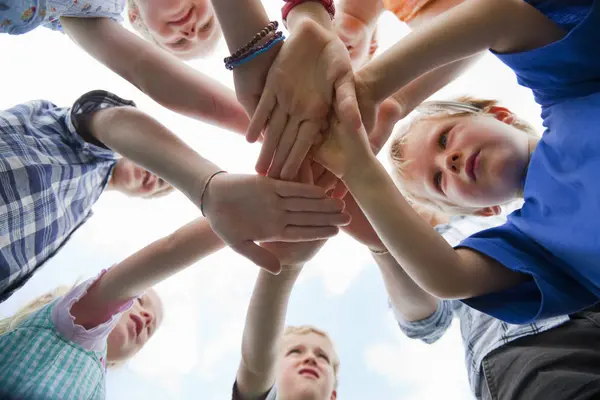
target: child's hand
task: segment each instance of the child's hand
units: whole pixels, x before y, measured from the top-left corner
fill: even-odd
[[[288,266],[298,266],[304,264],[314,257],[314,256],[326,242],[326,240],[316,240],[314,241],[310,241],[294,243],[284,242],[278,242],[262,243],[261,247],[267,250],[276,256],[283,265]]]
[[[311,147],[318,140],[321,130],[325,128],[335,94],[335,111],[351,126],[357,127],[360,123],[360,116],[356,98],[353,75],[350,60],[344,45],[335,34],[312,21],[304,21],[283,46],[269,72],[263,93],[248,130],[247,139],[252,142],[256,141],[265,127],[264,141],[256,167],[257,172],[263,174],[268,172],[269,176],[289,180],[295,176],[301,164]]]
[[[339,230],[338,226],[349,223],[349,216],[343,212],[344,204],[341,200],[327,198],[323,189],[313,185],[292,182],[278,181],[265,177],[246,175],[220,174],[212,179],[205,191],[203,208],[212,228],[226,244],[258,265],[276,274],[280,269],[280,264],[275,255],[256,245],[253,241],[307,241],[327,238],[335,235]]]
[[[330,129],[324,141],[319,147],[314,150],[313,156],[315,160],[321,164],[340,179],[344,180],[345,176],[355,167],[359,169],[361,165],[369,156],[373,156],[366,134],[364,127],[354,131],[348,130],[346,125],[334,119],[330,124]]]

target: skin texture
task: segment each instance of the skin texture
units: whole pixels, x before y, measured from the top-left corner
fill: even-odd
[[[284,336],[281,341],[281,346],[278,364],[277,381],[278,394],[283,397],[291,399],[301,399],[336,400],[337,394],[334,388],[335,378],[333,364],[335,354],[331,342],[323,336],[312,332],[307,334],[299,334],[291,333]]]
[[[118,160],[113,170],[107,190],[115,190],[132,197],[141,197],[145,198],[158,197],[170,193],[174,188],[156,175],[138,166],[129,160],[123,158]]]
[[[513,114],[504,109],[499,109],[495,117],[485,116],[454,116],[418,121],[412,128],[402,148],[402,156],[408,161],[403,176],[407,188],[415,197],[425,199],[441,206],[456,206],[473,209],[475,214],[486,215],[494,214],[500,211],[496,207],[518,197],[529,160],[530,148],[529,136],[508,124],[514,120]]]
[[[161,47],[181,59],[188,60],[208,55],[216,46],[221,36],[221,29],[215,16],[210,0],[136,0],[136,7],[129,10],[129,19],[132,24],[140,23],[145,26],[152,40]]]
[[[133,306],[126,312],[122,314],[119,321],[108,337],[107,342],[107,360],[110,362],[117,362],[126,360],[136,354],[146,343],[160,326],[163,319],[163,305],[158,295],[155,290],[150,289],[142,296],[134,301]]]

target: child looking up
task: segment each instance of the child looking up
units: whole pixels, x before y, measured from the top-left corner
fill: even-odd
[[[51,293],[37,299],[14,316],[0,322],[0,397],[11,399],[105,399],[105,378],[107,365],[122,363],[136,354],[156,332],[164,318],[161,300],[151,287],[224,246],[222,242],[211,230],[206,220],[200,219],[186,225],[170,235],[153,243],[102,273],[97,277],[78,285],[61,296]]]
[[[472,235],[453,250],[414,213],[370,151],[363,135],[342,134],[338,125],[333,130],[330,142],[323,147],[319,160],[342,178],[386,246],[414,281],[431,294],[443,298],[461,299],[470,306],[507,322],[522,323],[578,311],[597,302],[600,295],[600,275],[596,267],[598,227],[595,218],[600,200],[596,178],[600,149],[598,130],[600,123],[600,59],[594,49],[600,37],[600,7],[597,1],[575,3],[471,0],[457,6],[422,29],[416,30],[379,58],[368,64],[358,74],[359,85],[369,88],[374,99],[383,99],[413,79],[430,70],[489,48],[516,72],[519,82],[532,89],[536,100],[541,106],[546,130],[538,144],[512,124],[518,119],[507,109],[497,108],[488,112],[468,104],[452,104],[451,109],[472,110],[465,116],[442,113],[439,117],[413,127],[420,132],[408,140],[402,151],[412,170],[405,176],[415,194],[442,208],[461,207],[481,215],[497,214],[500,204],[524,194],[523,208],[510,215],[507,224]]]

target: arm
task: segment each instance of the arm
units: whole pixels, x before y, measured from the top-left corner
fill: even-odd
[[[186,225],[169,235],[152,243],[111,268],[99,281],[92,286],[84,297],[72,307],[71,313],[79,324],[87,328],[95,327],[104,322],[112,315],[116,305],[121,304],[134,297],[139,295],[149,288],[207,256],[222,248],[224,244],[211,229],[207,221],[203,219],[198,219]]]
[[[137,164],[161,177],[180,190],[198,206],[200,206],[200,192],[205,181],[215,172],[219,170],[218,166],[203,158],[168,129],[150,116],[133,107],[115,107],[97,111],[88,119],[81,119],[87,126],[82,127],[106,146]]]
[[[287,267],[277,277],[266,273],[259,273],[248,309],[242,343],[242,359],[236,377],[238,390],[243,399],[251,399],[264,394],[275,384],[275,366],[279,348],[278,343],[284,329],[288,302],[293,286],[301,270],[301,267]]]
[[[190,67],[156,46],[138,37],[114,21],[103,18],[60,18],[64,31],[77,43],[92,56],[145,93],[161,105],[175,112],[194,118],[240,133],[245,133],[248,123],[247,115],[231,90]]]
[[[492,49],[499,52],[513,52],[536,48],[562,37],[562,31],[527,3],[516,0],[495,1],[491,0],[467,0],[428,23],[426,27],[417,29],[390,49],[362,69],[359,74],[365,79],[372,92],[375,101],[380,102],[416,78],[430,71],[447,64],[470,57],[485,50]]]

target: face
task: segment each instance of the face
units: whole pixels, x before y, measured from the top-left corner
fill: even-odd
[[[331,343],[324,337],[315,333],[306,334],[288,334],[283,337],[277,380],[278,393],[287,399],[296,400],[302,399],[325,400],[336,400],[336,394],[334,387],[335,379],[333,365],[334,352]]]
[[[133,197],[156,197],[172,191],[172,187],[162,179],[148,171],[138,166],[132,162],[126,159],[120,159],[115,166],[110,181],[110,185],[111,189],[117,190]]]
[[[109,362],[123,361],[130,358],[138,352],[152,336],[161,323],[163,318],[163,309],[162,303],[156,292],[151,288],[143,296],[136,300],[131,308],[121,316],[119,321],[108,337],[107,352],[107,358]]]
[[[361,20],[349,14],[342,12],[336,14],[334,22],[336,32],[347,48],[351,59],[353,68],[358,69],[369,60],[369,53],[372,39],[374,35],[374,28],[369,27]]]
[[[485,215],[491,212],[489,208],[503,204],[517,197],[521,189],[522,181],[528,164],[530,139],[525,133],[492,116],[451,116],[440,119],[428,119],[417,122],[413,127],[402,149],[403,157],[409,161],[404,172],[406,186],[415,196],[431,200],[436,204],[472,208],[479,214]],[[512,121],[511,117],[505,115],[497,118]]]
[[[163,48],[180,58],[188,60],[206,55],[215,48],[221,35],[221,31],[212,6],[209,0],[136,0],[138,10],[130,10],[130,20],[141,19],[148,29],[154,40]]]

